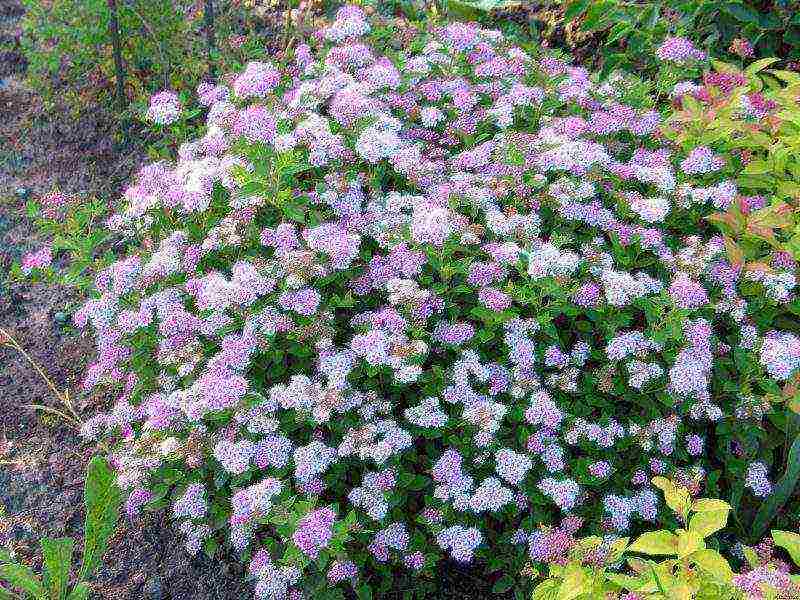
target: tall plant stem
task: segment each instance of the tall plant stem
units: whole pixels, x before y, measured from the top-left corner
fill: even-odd
[[[75,428],[80,428],[81,424],[80,418],[73,406],[67,391],[61,392],[42,368],[7,330],[0,328],[0,346],[4,345],[8,346],[20,354],[46,384],[53,394],[66,409],[67,412],[51,407],[45,405],[35,404],[26,405],[30,408],[54,414],[62,418]]]

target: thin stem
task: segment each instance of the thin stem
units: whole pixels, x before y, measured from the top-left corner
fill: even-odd
[[[39,375],[59,401],[66,407],[70,414],[70,416],[54,408],[42,405],[30,404],[29,407],[58,415],[79,428],[81,424],[80,418],[73,406],[69,398],[68,392],[61,392],[42,368],[7,330],[0,328],[0,345],[7,345],[17,351]]]

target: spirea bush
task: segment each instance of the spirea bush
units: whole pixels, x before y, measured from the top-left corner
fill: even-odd
[[[297,46],[288,64],[261,62],[197,91],[208,112],[205,135],[181,146],[176,162],[150,164],[140,171],[107,226],[130,240],[131,253],[98,274],[96,295],[75,314],[75,325],[94,327],[99,349],[83,386],[116,391],[114,407],[85,424],[84,435],[105,439],[131,514],[168,504],[190,552],[213,552],[220,539],[248,563],[257,598],[340,598],[349,585],[366,598],[371,582],[386,590],[394,567],[429,575],[442,559],[483,562],[514,577],[526,563],[560,555],[559,536],[544,549],[541,525],[613,537],[653,528],[664,510],[650,479],[662,474],[695,493],[730,497],[745,516],[770,494],[783,457],[767,433],[787,421],[781,387],[800,367],[800,338],[764,317],[795,304],[794,264],[782,255],[773,277],[749,278],[728,261],[724,240],[705,218],[738,200],[731,180],[709,183],[728,160],[705,147],[675,150],[659,135],[660,116],[630,78],[615,76],[605,82],[552,56],[528,54],[498,33],[470,23],[452,23],[420,32],[394,31],[403,48],[380,55],[372,45],[371,24],[359,8],[345,6],[310,45]],[[154,97],[147,115],[162,127],[180,116],[180,101],[167,92]],[[669,40],[662,59],[687,64],[700,57],[690,42]]]

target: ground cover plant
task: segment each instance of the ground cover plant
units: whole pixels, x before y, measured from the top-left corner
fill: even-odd
[[[735,180],[725,177],[731,158],[699,143],[672,144],[660,132],[661,117],[641,82],[619,74],[604,80],[551,55],[524,51],[502,35],[472,23],[433,24],[429,30],[373,29],[361,8],[344,7],[328,27],[282,62],[258,62],[196,91],[209,116],[203,136],[180,146],[176,164],[161,161],[143,168],[106,226],[128,240],[128,254],[97,275],[95,296],[74,317],[75,325],[94,327],[99,353],[83,384],[88,392],[100,386],[119,394],[111,412],[90,419],[83,432],[108,447],[130,515],[166,506],[180,523],[188,551],[212,553],[221,540],[247,561],[258,598],[337,598],[351,585],[362,598],[388,589],[394,567],[429,575],[444,556],[464,563],[476,558],[508,576],[498,580],[498,592],[511,587],[529,563],[563,563],[577,532],[604,536],[594,555],[599,564],[617,549],[612,539],[647,531],[671,516],[651,480],[676,493],[726,498],[735,519],[724,535],[748,541],[753,518],[773,529],[792,529],[800,454],[792,390],[800,360],[800,338],[777,318],[796,311],[794,258],[765,248],[769,265],[754,276],[734,260],[716,215],[741,201]],[[684,38],[668,38],[657,51],[662,62],[699,69],[707,55]],[[152,98],[145,118],[165,129],[179,121],[185,110],[178,95],[166,89]],[[20,273],[48,273],[55,253],[49,246],[22,259]],[[794,581],[767,568],[755,584],[790,590]],[[45,207],[57,221],[63,198],[50,196]],[[377,52],[391,36],[400,48]]]

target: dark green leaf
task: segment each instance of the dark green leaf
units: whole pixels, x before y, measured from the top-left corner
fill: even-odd
[[[495,583],[492,589],[493,593],[498,594],[504,593],[510,589],[514,584],[513,578],[508,575],[505,575],[496,582]]]
[[[733,17],[741,22],[747,23],[758,24],[759,22],[759,13],[750,7],[738,2],[732,2],[725,6],[723,10]]]
[[[358,600],[372,600],[373,597],[371,587],[367,584],[362,584],[356,589],[356,593]]]
[[[756,514],[751,531],[753,540],[759,541],[782,506],[788,501],[795,489],[800,478],[800,434],[795,439],[789,451],[785,473],[775,486],[772,492],[763,503]]]

